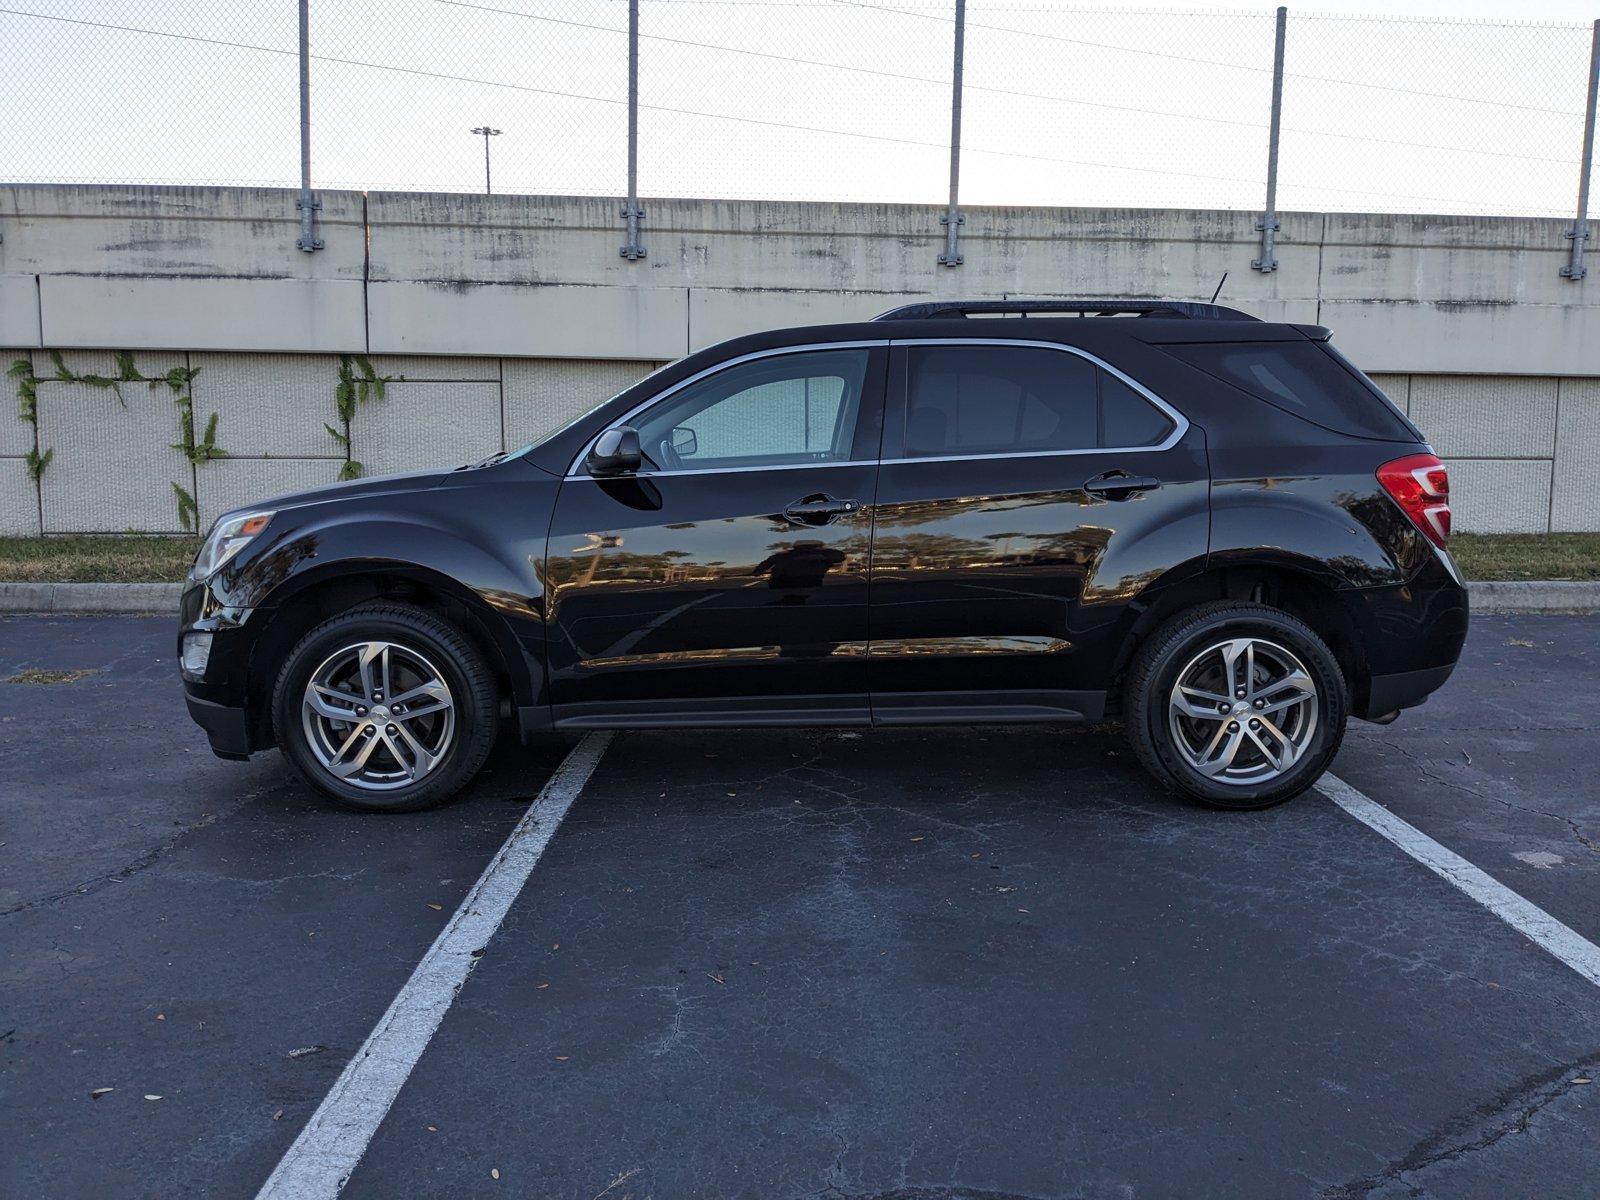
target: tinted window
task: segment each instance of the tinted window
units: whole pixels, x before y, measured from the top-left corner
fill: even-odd
[[[1169,347],[1167,352],[1265,401],[1331,429],[1350,435],[1410,441],[1417,437],[1383,394],[1317,343],[1307,342],[1202,344]]]
[[[868,350],[854,349],[779,355],[733,366],[686,388],[652,408],[635,421],[644,452],[656,467],[663,470],[775,465],[848,460],[868,364]]]
[[[1156,444],[1165,439],[1172,430],[1172,423],[1168,417],[1120,379],[1104,371],[1100,371],[1102,429],[1100,445],[1106,447],[1137,447]]]
[[[908,402],[905,434],[906,454],[911,457],[996,453],[1022,453],[1152,445],[1164,439],[1173,429],[1170,419],[1135,390],[1078,355],[1041,348],[997,346],[932,346],[908,348]]]

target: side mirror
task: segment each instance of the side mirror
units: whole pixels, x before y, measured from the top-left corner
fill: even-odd
[[[671,430],[670,439],[671,448],[680,459],[692,457],[698,453],[697,435],[693,429],[686,427],[676,427]]]
[[[638,471],[642,464],[642,456],[640,438],[636,429],[628,426],[617,426],[603,432],[596,441],[586,458],[586,466],[590,473],[596,476],[625,474]]]

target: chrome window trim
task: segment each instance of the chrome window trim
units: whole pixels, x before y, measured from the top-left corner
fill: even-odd
[[[637,472],[636,477],[725,474],[785,470],[867,466],[892,463],[921,463],[1078,456],[1093,454],[1160,453],[1174,448],[1191,428],[1187,417],[1143,384],[1092,353],[1075,346],[1031,339],[963,337],[947,338],[880,339],[787,346],[752,352],[708,367],[632,408],[605,428],[624,423],[694,383],[722,371],[749,361],[788,354],[839,349],[888,348],[930,345],[959,346],[1006,346],[1045,349],[1074,355],[1111,374],[1146,399],[1173,422],[1173,431],[1159,444],[1127,447],[1103,447],[927,456],[904,456],[879,459]],[[597,478],[578,469],[599,436],[597,432],[570,463],[564,480],[592,480]]]
[[[710,376],[747,362],[789,354],[818,351],[889,347],[890,339],[872,339],[776,347],[735,357],[706,368],[643,401],[606,426],[610,428],[630,421],[641,412],[667,400],[680,391]],[[860,465],[841,463],[802,463],[776,466],[716,468],[686,470],[641,472],[636,474],[654,476],[688,474],[726,473],[740,471],[785,469],[830,465]],[[591,438],[569,464],[565,479],[591,479],[596,477],[578,471],[581,464],[604,429]]]

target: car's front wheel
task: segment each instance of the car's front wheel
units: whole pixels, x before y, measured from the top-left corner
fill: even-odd
[[[1259,604],[1217,601],[1179,614],[1160,627],[1136,654],[1127,677],[1124,704],[1127,733],[1140,762],[1161,781],[1211,806],[1239,809],[1263,808],[1286,800],[1309,788],[1328,766],[1342,741],[1348,712],[1347,688],[1340,666],[1325,642],[1304,622],[1286,612]]]
[[[291,650],[280,671],[273,697],[274,730],[280,749],[312,784],[346,805],[371,811],[413,811],[443,801],[464,786],[483,765],[496,735],[497,696],[493,677],[473,644],[454,626],[424,610],[401,604],[371,604],[342,613],[314,628]]]

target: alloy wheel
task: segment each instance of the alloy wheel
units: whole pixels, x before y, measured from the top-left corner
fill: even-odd
[[[1276,779],[1292,769],[1303,757],[1316,734],[1319,712],[1316,684],[1298,657],[1280,644],[1263,639],[1244,637],[1217,642],[1198,652],[1178,674],[1169,694],[1168,714],[1173,743],[1191,768],[1216,783],[1253,786]]]
[[[328,656],[309,676],[302,698],[302,722],[307,741],[320,766],[340,782],[365,790],[386,791],[413,785],[427,776],[444,760],[456,735],[455,700],[441,672],[420,652],[390,641],[366,641],[349,645]]]

